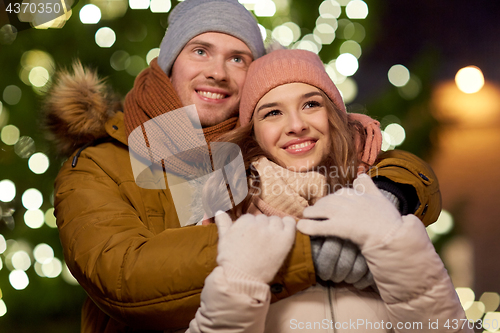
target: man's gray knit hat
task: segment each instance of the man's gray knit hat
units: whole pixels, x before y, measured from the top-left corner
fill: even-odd
[[[219,32],[228,34],[242,40],[250,49],[255,60],[266,53],[260,30],[254,17],[245,7],[236,0],[185,0],[177,5],[172,11],[168,20],[168,28],[160,46],[160,53],[158,59],[159,66],[169,75],[173,64],[175,60],[186,44],[193,38],[200,34],[207,32]]]

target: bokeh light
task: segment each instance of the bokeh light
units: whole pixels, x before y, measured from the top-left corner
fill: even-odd
[[[148,65],[149,65],[151,61],[155,58],[159,56],[160,48],[153,48],[147,53],[146,57],[146,61]]]
[[[58,276],[62,273],[62,265],[61,261],[57,258],[54,257],[53,259],[47,262],[42,264],[41,268],[43,273],[45,277],[52,278],[54,278]]]
[[[76,280],[69,270],[66,264],[64,264],[63,270],[61,275],[64,281],[71,285],[79,285],[78,281]]]
[[[30,268],[31,264],[31,260],[29,254],[24,251],[17,251],[12,255],[11,260],[12,266],[13,266],[15,270],[19,270],[26,271]]]
[[[409,80],[406,85],[403,86],[398,88],[398,93],[399,91],[400,96],[407,100],[411,100],[415,98],[420,94],[422,87],[422,86],[421,82],[419,78],[413,74],[411,74]]]
[[[37,263],[44,264],[50,262],[54,257],[54,252],[52,248],[48,244],[42,243],[40,244],[39,244],[34,248],[33,253],[35,259]]]
[[[140,10],[148,9],[150,5],[150,0],[129,0],[129,5],[131,9]]]
[[[364,1],[360,0],[352,0],[347,4],[346,9],[346,14],[348,18],[353,19],[365,19],[367,16],[369,11],[367,5]]]
[[[353,55],[357,58],[359,59],[362,53],[362,50],[360,45],[355,41],[349,40],[341,44],[340,48],[340,52],[341,54],[345,53],[349,53]]]
[[[24,217],[24,221],[27,226],[32,229],[37,229],[41,227],[44,223],[44,212],[39,209],[30,210],[32,209],[25,211]]]
[[[38,190],[34,188],[30,188],[23,193],[22,198],[22,203],[25,208],[29,210],[35,210],[40,208],[43,203],[43,198],[42,193]]]
[[[46,85],[50,78],[50,74],[46,68],[40,66],[36,66],[30,70],[28,77],[29,81],[33,86],[38,87],[42,87]]]
[[[150,10],[154,13],[166,13],[170,11],[171,7],[171,1],[169,0],[151,0],[150,6]]]
[[[3,99],[7,104],[14,105],[18,104],[21,99],[22,95],[22,91],[21,90],[18,86],[14,85],[10,85],[6,87],[5,88],[3,92]]]
[[[485,82],[484,77],[482,71],[478,67],[474,66],[470,66],[463,68],[458,71],[455,77],[455,81],[459,89],[463,92],[469,94],[475,93],[479,91],[483,87]]]
[[[392,123],[387,126],[384,130],[384,132],[388,134],[390,137],[390,142],[392,146],[396,146],[400,145],[404,142],[406,135],[404,128],[399,124],[395,123]]]
[[[98,6],[101,12],[101,20],[112,20],[117,19],[124,16],[128,8],[128,0],[114,0],[110,1],[106,0],[90,0],[90,4],[91,3]],[[165,0],[166,2],[170,0]]]
[[[101,17],[101,10],[95,5],[91,4],[87,4],[82,7],[79,13],[80,21],[84,24],[96,24],[100,21]]]
[[[122,50],[119,50],[114,52],[110,59],[110,63],[111,67],[117,71],[121,71],[126,69],[130,64],[130,56],[127,52]]]
[[[391,138],[389,134],[384,131],[382,131],[382,141],[381,150],[383,151],[387,151],[395,148],[396,147],[391,144]]]
[[[485,312],[493,312],[497,310],[500,305],[500,296],[498,293],[494,292],[487,292],[483,293],[479,300],[481,302],[485,305]],[[500,320],[499,323],[500,325]]]
[[[487,312],[484,317],[482,321],[484,323],[490,323],[490,327],[489,327],[484,331],[482,332],[499,332],[500,330],[500,312]],[[482,324],[484,325],[482,326],[486,328],[486,324]]]
[[[15,145],[18,141],[20,137],[20,130],[14,125],[7,125],[3,127],[1,132],[0,133],[0,138],[4,144],[8,145]]]
[[[114,31],[111,28],[107,27],[102,27],[96,32],[95,37],[95,41],[98,46],[102,48],[108,48],[112,46],[115,43],[116,39],[116,35]]]
[[[469,288],[456,288],[456,291],[459,298],[461,304],[465,311],[466,310],[473,304],[473,303],[475,299],[475,294],[473,290]]]
[[[4,237],[1,233],[0,236],[0,254],[4,253],[7,247],[7,245]]]
[[[280,25],[275,28],[272,32],[272,37],[276,40],[282,45],[285,46],[289,46],[294,40],[294,34],[291,28],[287,26],[283,25]]]
[[[336,1],[332,0],[325,0],[320,4],[319,9],[320,16],[326,18],[338,18],[341,14],[341,8],[340,4]]]
[[[57,227],[56,223],[56,219],[54,215],[54,208],[49,208],[45,213],[44,218],[46,225],[50,227],[51,228],[55,228]]]
[[[260,0],[255,4],[254,8],[254,12],[257,17],[271,17],[275,15],[276,11],[276,7],[275,3],[271,0]]]
[[[454,225],[453,218],[451,214],[447,211],[443,209],[440,214],[437,221],[427,227],[429,229],[436,234],[440,235],[449,233],[452,229]]]
[[[335,59],[331,61],[325,66],[325,68],[327,73],[334,83],[337,85],[345,81],[347,77],[339,72],[336,67],[336,61]]]
[[[21,58],[21,67],[19,75],[20,79],[27,85],[31,85],[34,91],[37,92],[48,83],[55,70],[56,66],[53,57],[46,52],[34,49],[24,52]],[[34,71],[31,71],[35,68],[38,68]]]
[[[0,44],[8,45],[12,44],[15,40],[17,36],[17,29],[13,26],[9,24],[6,24],[0,28]]]
[[[465,312],[466,316],[469,321],[477,321],[482,318],[485,312],[485,307],[483,303],[481,302],[473,302],[468,308]]]
[[[127,73],[135,77],[136,76],[147,66],[146,61],[141,57],[137,55],[134,55],[130,57],[130,63],[126,70]]]
[[[46,172],[49,167],[49,161],[48,157],[44,154],[40,152],[34,154],[29,158],[28,163],[29,168],[33,173],[38,174],[42,174]]]
[[[11,180],[5,179],[1,181],[0,182],[0,201],[6,202],[10,202],[15,198],[16,194],[16,186]],[[1,238],[0,240],[0,249],[1,247]],[[1,254],[3,252],[1,251],[0,251]]]
[[[313,34],[319,38],[322,44],[327,45],[332,43],[336,37],[335,30],[331,25],[325,23],[321,23],[314,28]]]
[[[26,288],[29,284],[29,279],[26,273],[22,270],[13,270],[9,275],[9,281],[13,288],[17,290],[22,290]]]
[[[351,76],[355,74],[358,68],[358,62],[357,58],[353,55],[349,53],[345,53],[340,55],[337,59],[335,63],[336,68],[340,74],[347,76]]]
[[[258,25],[261,35],[262,39],[264,42],[267,38],[267,30],[263,25],[259,24]]]
[[[337,86],[343,98],[345,104],[346,104],[350,103],[356,99],[358,93],[358,89],[357,84],[354,79],[348,77],[341,83],[337,84]]]
[[[388,74],[388,78],[390,82],[390,83],[397,87],[401,87],[407,84],[410,79],[410,73],[408,69],[404,66],[399,64],[395,65],[394,65],[389,69]]]
[[[1,298],[0,301],[0,317],[4,316],[7,312],[7,308],[5,303]]]

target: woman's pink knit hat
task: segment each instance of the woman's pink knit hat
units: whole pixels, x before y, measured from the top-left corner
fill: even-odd
[[[336,86],[326,72],[324,65],[317,54],[309,51],[296,49],[292,50],[284,49],[274,51],[254,61],[249,67],[241,98],[239,119],[241,126],[247,125],[250,121],[257,103],[266,93],[280,85],[299,82],[309,84],[322,90],[331,100],[338,109],[347,112],[343,100]],[[365,115],[350,113],[349,117],[360,122],[365,128],[367,132],[367,138],[361,160],[367,164],[372,165],[381,149],[382,139],[379,122]]]
[[[336,107],[345,112],[345,107],[341,96],[338,90],[326,72],[323,64],[318,55],[310,51],[294,49],[295,50],[276,50],[258,59],[251,64],[248,70],[240,104],[240,124],[243,126],[249,123],[253,115],[254,110],[258,102],[266,93],[280,85],[297,82],[309,84],[318,88],[325,92],[335,105]]]

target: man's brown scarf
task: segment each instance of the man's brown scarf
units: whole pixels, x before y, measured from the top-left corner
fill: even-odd
[[[157,59],[153,59],[150,64],[150,67],[142,71],[135,80],[134,87],[126,96],[124,110],[124,115],[125,127],[128,139],[131,140],[130,135],[134,129],[141,126],[146,142],[146,146],[140,144],[133,144],[135,150],[138,147],[143,147],[142,151],[136,151],[140,156],[158,161],[162,160],[161,151],[156,151],[150,147],[144,126],[144,123],[156,117],[166,113],[183,107],[180,100],[171,83],[169,78],[157,63]],[[198,171],[192,166],[198,163],[201,155],[198,152],[192,150],[182,155],[182,159],[177,156],[171,157],[164,161],[164,167],[166,171],[182,176],[194,175]],[[199,130],[199,136],[204,135],[206,143],[214,141],[223,134],[233,129],[236,125],[237,121],[237,117],[233,117],[217,125]],[[167,142],[162,142],[162,149],[166,148],[173,152],[183,151],[182,146],[189,146],[190,137],[187,137],[181,130],[176,133],[168,133]],[[161,138],[165,137],[165,133],[161,133]],[[149,132],[148,135],[155,134]]]

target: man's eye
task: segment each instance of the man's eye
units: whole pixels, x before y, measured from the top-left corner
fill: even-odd
[[[240,57],[233,57],[233,61],[237,63],[242,63],[243,61],[244,60]]]
[[[206,52],[204,50],[200,49],[196,49],[195,52],[197,55],[201,55],[202,56],[206,54]]]

